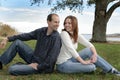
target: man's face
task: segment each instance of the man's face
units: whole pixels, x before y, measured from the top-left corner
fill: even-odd
[[[48,21],[48,27],[52,28],[51,29],[51,30],[55,30],[56,31],[58,29],[60,21],[58,16],[54,15],[52,17],[52,21]]]

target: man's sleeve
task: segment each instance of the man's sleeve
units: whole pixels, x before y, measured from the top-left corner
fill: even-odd
[[[55,39],[57,40],[54,41],[53,47],[52,45],[51,48],[49,51],[48,56],[45,61],[45,62],[42,63],[37,66],[39,72],[43,72],[48,73],[53,72],[56,61],[58,56],[60,52],[61,46],[61,38],[59,37]]]
[[[18,39],[24,41],[35,39],[36,39],[37,35],[37,30],[36,30],[34,31],[33,31],[29,33],[24,33],[17,35],[13,35],[15,36],[8,37],[8,40],[9,42],[14,41]]]

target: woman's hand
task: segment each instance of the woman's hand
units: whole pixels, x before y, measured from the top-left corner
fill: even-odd
[[[91,59],[90,59],[92,63],[95,63],[97,60],[97,55],[93,54],[91,57]]]
[[[80,63],[85,64],[92,64],[91,60],[84,60],[79,56],[76,58]]]
[[[83,64],[92,64],[91,60],[87,60],[85,61],[80,62]]]

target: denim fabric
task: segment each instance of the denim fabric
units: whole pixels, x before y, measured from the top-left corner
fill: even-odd
[[[23,75],[34,74],[38,73],[38,71],[34,69],[30,66],[26,64],[15,64],[11,66],[10,66],[8,70],[9,73],[13,75],[17,75],[15,76],[19,75]]]
[[[76,60],[77,59],[72,58],[61,64],[59,64],[57,65],[57,69],[59,72],[68,73],[78,73],[91,72],[95,70],[96,70],[96,66],[101,68],[101,70],[102,68],[104,72],[107,72],[113,68],[108,62],[98,55],[97,58],[97,62],[93,64],[86,65],[82,64]],[[92,55],[93,54],[91,50],[89,49],[91,48],[87,48],[83,49],[83,50],[79,52],[79,54],[83,60],[87,59],[91,59],[90,58]]]
[[[15,40],[17,41],[14,41],[8,49],[0,56],[0,60],[2,63],[3,64],[7,64],[13,60],[13,59],[16,55],[18,53],[21,58],[28,64],[30,64],[32,59],[33,54],[33,50],[28,46],[21,41],[19,40]],[[29,74],[35,73],[38,72],[31,67],[27,65],[23,64],[24,65],[20,64],[22,65],[17,64],[15,65],[10,66],[9,71],[10,74],[16,75]]]

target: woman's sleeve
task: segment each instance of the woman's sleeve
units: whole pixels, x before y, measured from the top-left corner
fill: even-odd
[[[79,55],[75,49],[74,50],[73,44],[71,38],[67,32],[66,31],[62,31],[61,36],[62,41],[64,46],[65,44],[65,48],[69,51],[69,55],[70,54],[75,58],[77,58]]]
[[[78,42],[86,47],[93,47],[95,46],[91,43],[81,35],[79,35],[78,38]]]

